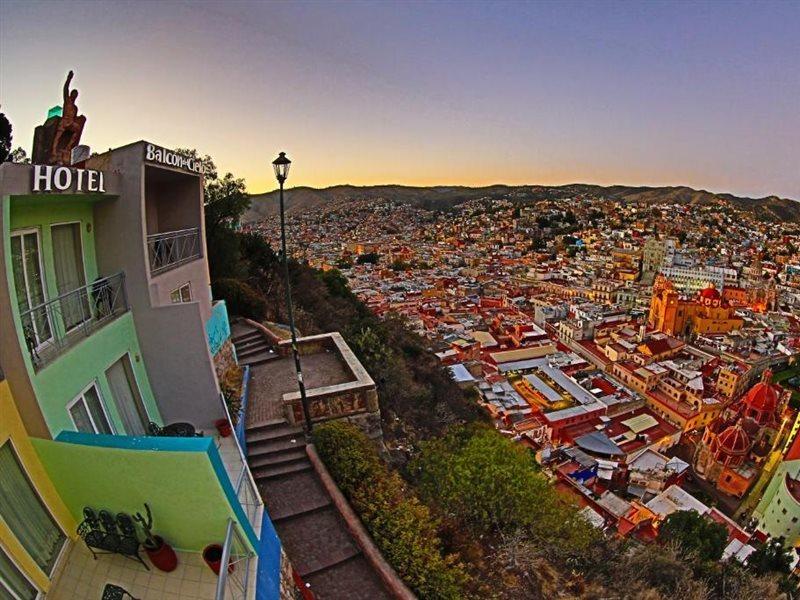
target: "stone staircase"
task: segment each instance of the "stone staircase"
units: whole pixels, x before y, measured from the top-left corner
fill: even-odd
[[[306,440],[302,428],[292,426],[284,420],[276,419],[248,427],[246,432],[248,459],[255,481],[264,500],[271,519],[296,571],[320,599],[376,600],[390,597],[377,576],[350,535],[341,517],[321,483],[306,453]]]
[[[236,325],[232,339],[236,352],[237,357],[241,366],[262,364],[262,363],[279,358],[279,356],[274,350],[270,342],[261,332],[254,328],[244,325]]]

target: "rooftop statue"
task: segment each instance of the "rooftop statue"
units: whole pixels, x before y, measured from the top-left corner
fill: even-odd
[[[32,157],[34,163],[61,165],[70,165],[72,149],[79,144],[82,132],[86,122],[86,115],[78,115],[76,100],[79,94],[77,89],[70,90],[70,84],[74,76],[74,72],[69,70],[63,89],[63,106],[60,115],[56,114],[49,116],[43,125],[38,126],[35,130]]]

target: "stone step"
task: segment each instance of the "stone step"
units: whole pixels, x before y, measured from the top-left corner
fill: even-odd
[[[261,353],[246,357],[239,361],[241,366],[249,365],[250,366],[262,364],[270,361],[279,359],[281,357],[277,353],[270,351],[265,352],[261,352]]]
[[[270,441],[297,439],[299,444],[300,440],[305,440],[304,432],[302,427],[292,426],[285,421],[280,421],[273,424],[264,424],[251,427],[246,430],[246,440],[249,449],[251,443],[256,443]]]
[[[312,469],[310,461],[306,460],[301,462],[294,462],[289,464],[275,465],[255,468],[251,468],[254,480],[258,483],[265,480],[276,479],[294,473],[305,471]]]
[[[306,445],[306,441],[302,433],[300,437],[256,439],[247,443],[248,457],[253,458],[265,454],[286,452],[299,449],[304,450]]]
[[[249,455],[248,460],[251,470],[267,467],[285,465],[297,464],[308,460],[306,453],[304,448],[281,452],[275,452],[253,456]]]
[[[262,338],[263,336],[262,332],[254,329],[253,330],[243,333],[238,334],[232,337],[232,342],[236,345],[241,343],[245,343],[252,340]]]
[[[267,342],[263,340],[251,345],[241,348],[237,345],[236,352],[238,358],[241,359],[261,353],[272,350],[271,346]]]
[[[246,352],[254,348],[265,346],[270,346],[269,341],[260,336],[258,337],[247,341],[236,343],[235,345],[237,352]]]
[[[318,499],[314,498],[308,499],[304,497],[298,497],[295,503],[280,510],[269,511],[270,519],[275,523],[282,522],[314,512],[324,510],[333,503],[328,499]]]

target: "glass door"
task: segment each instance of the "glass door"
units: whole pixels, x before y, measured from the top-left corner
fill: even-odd
[[[52,247],[56,284],[60,300],[58,304],[65,331],[69,331],[90,318],[91,316],[88,299],[81,238],[81,224],[76,222],[51,226]]]
[[[45,574],[50,575],[56,560],[66,541],[65,536],[38,495],[19,462],[10,442],[6,442],[0,449],[0,516],[23,547]]]
[[[125,355],[111,366],[105,373],[116,405],[127,435],[145,435],[149,419],[136,383],[129,356]]]
[[[52,338],[50,321],[46,306],[42,306],[45,301],[45,293],[38,230],[28,230],[12,233],[11,240],[11,252],[12,266],[16,295],[22,321],[23,330],[29,350],[33,351]]]

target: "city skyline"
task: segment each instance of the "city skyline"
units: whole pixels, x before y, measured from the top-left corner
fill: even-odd
[[[74,68],[79,108],[88,118],[83,140],[97,152],[145,137],[170,148],[191,140],[200,152],[212,154],[220,169],[244,178],[253,194],[276,188],[269,163],[281,149],[296,161],[288,186],[399,184],[407,185],[570,184],[680,185],[753,197],[772,195],[800,199],[800,114],[795,108],[800,89],[800,42],[795,35],[800,8],[792,3],[666,4],[410,4],[199,4],[175,3],[154,5],[34,4],[6,2],[0,12],[0,104],[14,126],[14,145],[30,151],[33,129],[57,103],[66,72]],[[53,54],[52,37],[64,32],[81,32],[64,53]]]

